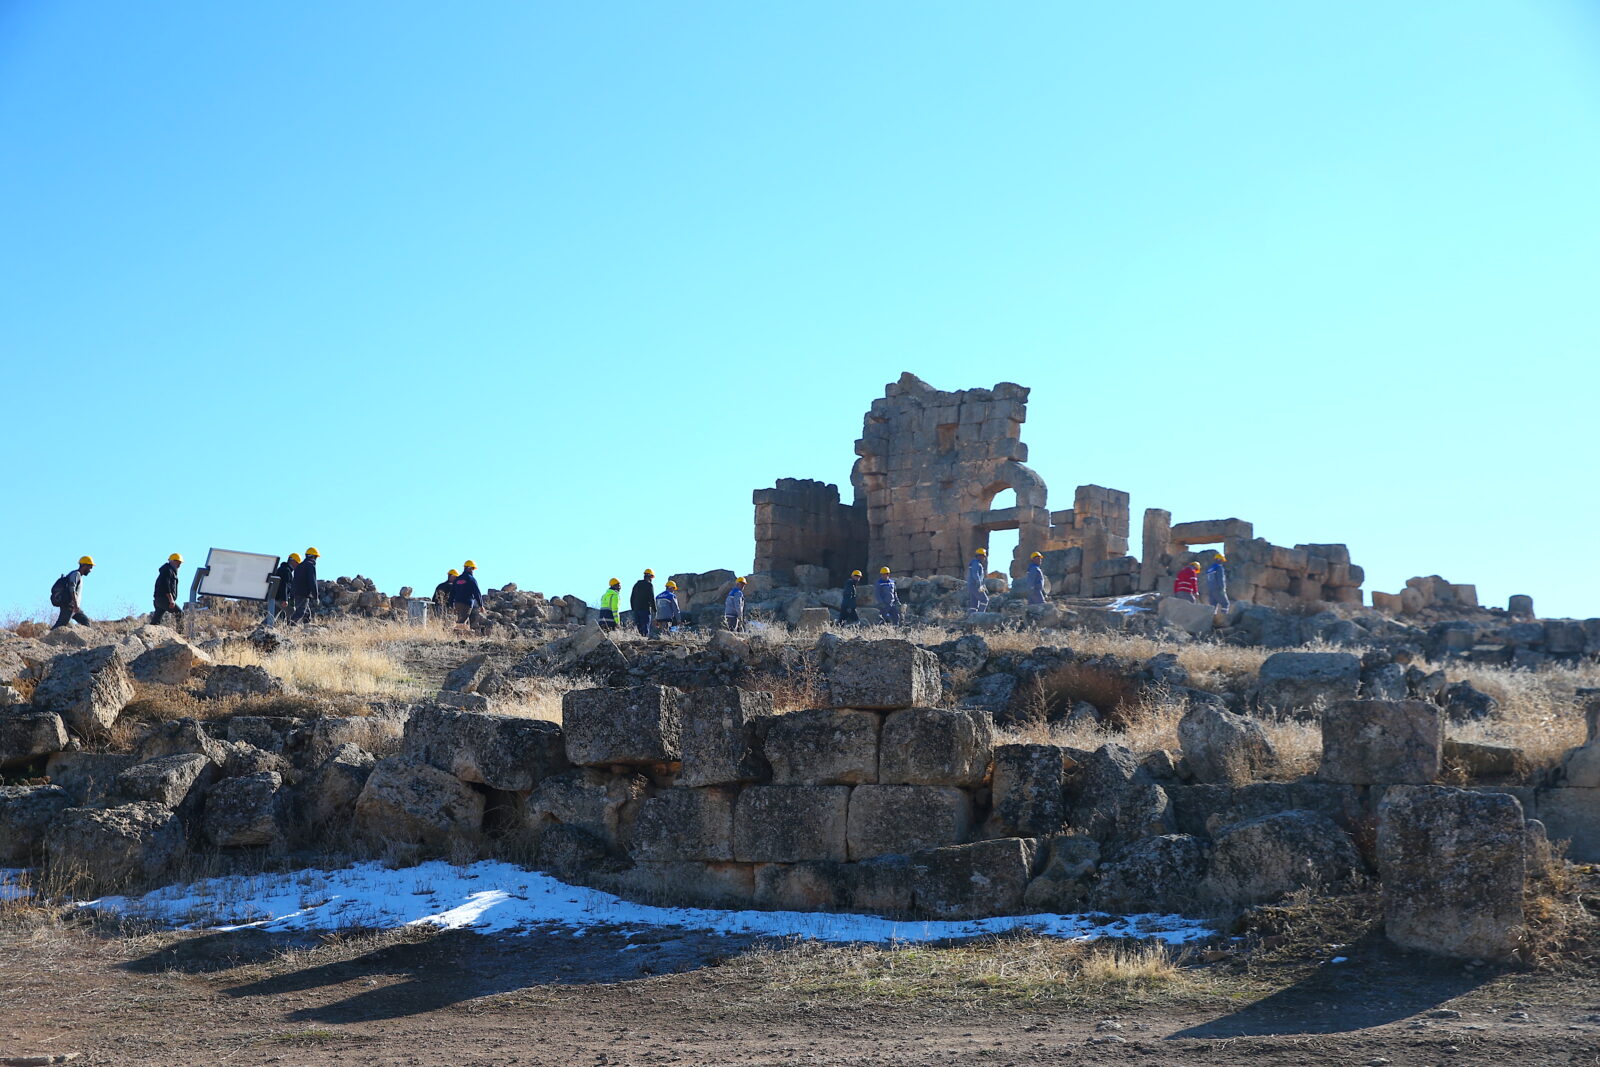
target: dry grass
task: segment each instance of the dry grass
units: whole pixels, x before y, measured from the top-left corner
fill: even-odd
[[[497,714],[543,720],[558,724],[563,721],[562,702],[564,694],[573,690],[599,687],[603,684],[601,680],[585,675],[561,675],[518,680],[513,695],[496,697],[493,710]]]
[[[1444,666],[1450,682],[1466,681],[1498,702],[1497,714],[1488,720],[1451,727],[1449,734],[1457,739],[1520,747],[1534,766],[1557,763],[1567,749],[1583,744],[1587,735],[1582,701],[1575,695],[1578,688],[1600,687],[1600,663],[1576,667],[1549,667],[1532,671],[1459,664]],[[1422,664],[1423,670],[1436,670],[1438,665]]]
[[[1001,743],[1043,743],[1092,750],[1107,744],[1121,745],[1138,754],[1145,754],[1159,749],[1174,750],[1179,748],[1177,726],[1185,710],[1166,690],[1156,687],[1145,690],[1124,708],[1120,723],[1097,726],[1061,726],[1038,721],[998,731]]]
[[[218,663],[242,666],[261,666],[281,680],[294,692],[402,699],[418,695],[424,690],[420,682],[408,676],[398,659],[388,652],[361,644],[327,644],[319,643],[298,645],[268,655],[246,642],[227,642],[213,657]]]

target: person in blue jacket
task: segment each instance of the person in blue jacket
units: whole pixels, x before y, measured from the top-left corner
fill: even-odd
[[[295,567],[291,581],[292,612],[290,622],[303,624],[311,622],[319,594],[317,583],[316,570],[320,554],[315,547],[307,548],[303,561]]]
[[[658,632],[673,632],[681,616],[681,612],[676,592],[677,587],[675,581],[669,580],[662,592],[655,597],[655,625]]]
[[[879,572],[880,576],[875,586],[875,601],[885,622],[895,625],[901,624],[901,605],[898,599],[895,583],[890,576],[890,567],[881,567]]]
[[[1205,589],[1207,602],[1214,607],[1214,613],[1224,613],[1229,610],[1230,604],[1226,589],[1225,557],[1219,552],[1205,572]]]
[[[466,560],[463,565],[461,573],[450,582],[450,603],[454,611],[457,625],[466,624],[482,613],[482,594],[480,586],[475,577],[476,563],[472,560]]]
[[[1045,604],[1045,577],[1042,568],[1042,553],[1035,551],[1031,555],[1025,582],[1027,597],[1027,603],[1037,605]]]
[[[744,589],[747,582],[746,578],[739,576],[725,598],[724,613],[724,624],[726,629],[730,631],[737,631],[741,629],[744,611]]]
[[[967,610],[972,613],[986,611],[988,598],[984,586],[987,564],[985,548],[978,548],[969,562],[966,574],[966,586]]]

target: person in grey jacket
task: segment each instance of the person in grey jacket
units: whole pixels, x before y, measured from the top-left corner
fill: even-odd
[[[967,610],[971,613],[986,611],[988,598],[984,585],[987,565],[986,549],[978,548],[969,562],[966,574],[966,588]]]
[[[724,612],[724,624],[726,629],[730,631],[739,631],[742,627],[744,608],[744,590],[747,580],[743,577],[738,577],[725,599]]]
[[[1205,572],[1205,590],[1207,602],[1214,607],[1214,613],[1223,613],[1229,611],[1230,603],[1226,589],[1225,557],[1219,552]]]
[[[1032,605],[1041,605],[1045,603],[1045,587],[1046,581],[1042,566],[1043,554],[1036,551],[1031,554],[1029,567],[1026,575],[1025,584],[1028,603]]]
[[[879,572],[880,576],[875,587],[875,601],[880,611],[883,621],[897,626],[901,621],[901,606],[894,581],[890,576],[890,568],[882,567]]]

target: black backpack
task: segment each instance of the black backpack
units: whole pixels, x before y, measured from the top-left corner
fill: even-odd
[[[68,581],[71,571],[57,579],[52,586],[50,594],[50,602],[52,606],[59,608],[69,605],[71,601],[70,585]]]

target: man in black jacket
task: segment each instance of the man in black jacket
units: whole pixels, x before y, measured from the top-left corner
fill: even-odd
[[[289,615],[289,607],[294,570],[301,560],[299,553],[291,553],[289,557],[270,573],[269,577],[277,579],[278,585],[267,605],[268,612],[267,623],[273,624],[279,615],[283,615],[287,622]]]
[[[466,560],[460,575],[450,579],[450,602],[455,611],[457,625],[465,624],[481,612],[482,600],[481,590],[475,578],[476,563],[472,560]]]
[[[175,614],[178,624],[182,623],[182,611],[177,602],[179,587],[178,572],[184,560],[180,553],[173,553],[159,569],[154,588],[152,624],[159,625],[167,613]]]
[[[655,596],[652,580],[654,576],[653,570],[646,568],[642,577],[632,588],[630,596],[630,605],[634,625],[642,637],[649,635]]]
[[[293,604],[293,612],[290,623],[310,622],[318,596],[316,569],[320,554],[315,547],[309,547],[302,562],[294,568],[291,593]]]

